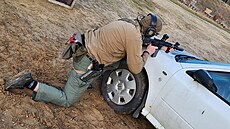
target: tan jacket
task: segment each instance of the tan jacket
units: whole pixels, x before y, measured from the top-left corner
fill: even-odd
[[[116,21],[108,24],[100,28],[95,30],[91,30],[85,33],[85,41],[86,47],[90,55],[94,57],[99,63],[104,64],[106,66],[116,62],[120,60],[124,57],[127,56],[127,62],[129,70],[135,74],[140,73],[148,57],[148,53],[144,53],[142,57],[142,40],[140,31],[139,27],[135,27],[133,24],[123,21]]]

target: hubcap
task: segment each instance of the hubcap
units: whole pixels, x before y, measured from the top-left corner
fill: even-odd
[[[135,79],[132,73],[125,69],[120,69],[113,71],[108,78],[106,85],[107,85],[107,93],[112,102],[118,105],[124,105],[128,103],[134,98],[136,91],[136,84]]]

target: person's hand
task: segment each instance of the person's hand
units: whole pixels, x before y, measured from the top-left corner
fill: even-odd
[[[166,52],[168,48],[169,47],[164,47],[166,46],[162,47],[162,51],[163,50]],[[169,51],[170,52],[174,51],[174,49],[172,48],[170,48]]]
[[[159,48],[155,46],[152,46],[150,43],[147,47],[146,51],[149,52],[150,55],[152,55],[156,50],[157,49]]]

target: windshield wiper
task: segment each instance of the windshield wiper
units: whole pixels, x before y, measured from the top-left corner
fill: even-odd
[[[200,59],[199,59],[193,56],[185,55],[176,55],[175,58],[177,62],[180,62],[188,60],[202,60]]]

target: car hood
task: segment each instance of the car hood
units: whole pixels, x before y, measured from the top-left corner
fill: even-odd
[[[205,60],[204,60],[193,55],[185,51],[181,52],[182,51],[177,51],[170,53],[174,55],[175,55],[175,60],[181,64],[182,68],[202,68],[213,69],[217,69],[230,70],[230,64],[220,62],[216,62]]]

